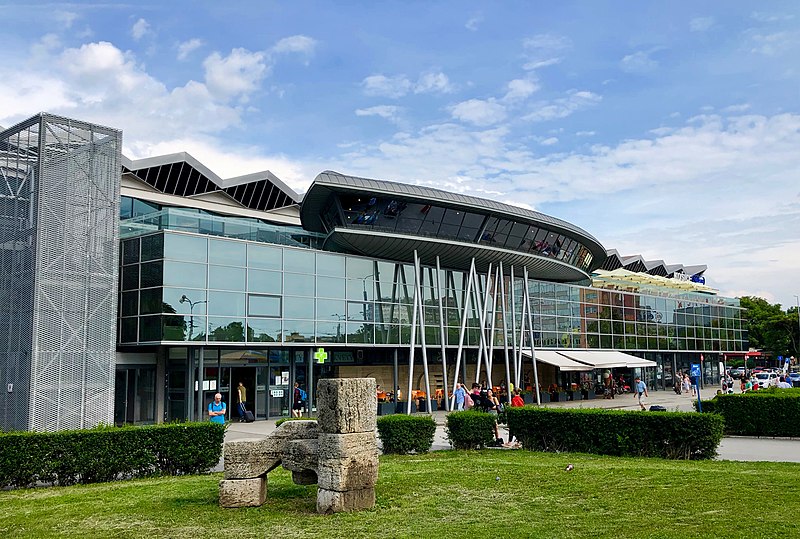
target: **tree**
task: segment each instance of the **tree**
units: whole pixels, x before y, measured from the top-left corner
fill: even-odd
[[[771,353],[773,357],[793,355],[797,358],[800,353],[798,346],[800,334],[797,322],[797,309],[793,307],[787,311],[783,311],[780,304],[771,304],[766,300],[759,297],[745,296],[740,299],[741,306],[746,309],[743,315],[744,328],[748,331],[750,346]]]

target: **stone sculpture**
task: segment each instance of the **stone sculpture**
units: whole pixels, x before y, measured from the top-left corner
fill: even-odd
[[[375,433],[376,421],[376,382],[373,378],[321,379],[317,385],[317,421],[286,421],[265,439],[226,442],[224,446],[224,478],[220,483],[220,506],[225,507],[249,507],[262,505],[266,501],[267,485],[267,473],[280,465],[292,472],[293,481],[300,485],[318,484],[317,511],[323,514],[369,509],[375,505],[375,486],[378,474],[378,453]]]

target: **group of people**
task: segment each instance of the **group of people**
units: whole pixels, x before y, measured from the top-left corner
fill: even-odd
[[[696,396],[696,388],[691,379],[688,373],[684,373],[678,370],[675,380],[674,389],[677,394],[689,395],[691,392],[691,396]]]

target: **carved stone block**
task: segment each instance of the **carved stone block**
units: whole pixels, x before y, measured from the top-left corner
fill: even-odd
[[[224,480],[221,480],[219,486],[220,506],[226,508],[249,507],[255,507],[263,505],[266,499],[267,481],[266,477],[258,477],[260,478]]]
[[[317,420],[320,433],[339,433],[344,434],[366,432],[375,431],[377,412],[376,383],[374,378],[354,378],[350,379],[323,379],[318,382],[317,391]]]

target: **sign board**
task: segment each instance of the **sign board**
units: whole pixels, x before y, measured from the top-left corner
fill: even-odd
[[[324,348],[320,347],[314,354],[315,359],[316,359],[318,364],[324,364],[328,356],[328,355],[324,349]]]
[[[272,389],[270,392],[271,396],[275,398],[282,398],[284,395],[284,390],[282,389]]]
[[[701,369],[699,364],[694,364],[693,362],[690,367],[690,376],[693,377],[700,377],[701,375]]]
[[[7,391],[8,393],[12,393],[13,391],[13,383],[8,383],[7,386]]]

